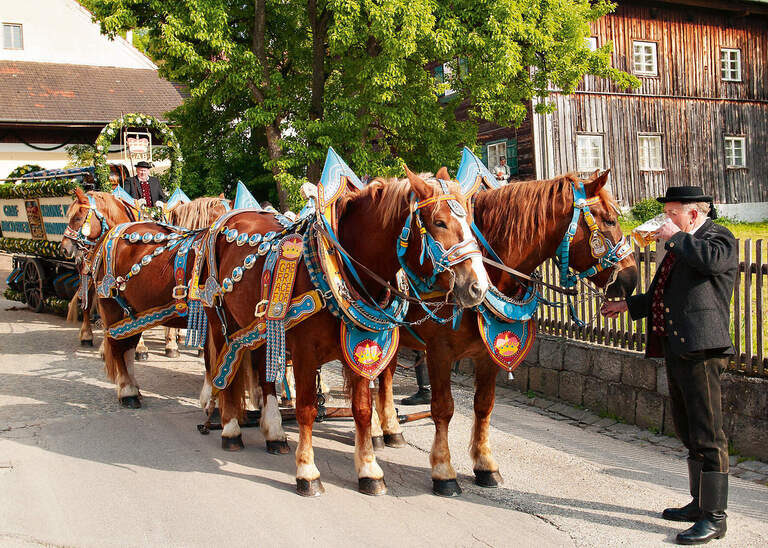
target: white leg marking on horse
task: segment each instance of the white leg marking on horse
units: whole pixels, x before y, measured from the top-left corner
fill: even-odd
[[[355,461],[355,467],[359,478],[366,478],[379,479],[383,478],[383,471],[376,461],[375,455],[370,438],[362,439],[359,433],[356,430],[355,443],[355,451],[354,455]]]
[[[388,434],[395,434],[402,433],[402,429],[397,417],[396,409],[395,409],[392,398],[384,396],[380,397],[378,395],[375,399],[375,411],[379,416],[382,432]],[[381,385],[378,390],[382,390]],[[383,398],[384,402],[381,401]]]
[[[143,335],[144,334],[142,334],[140,338],[136,348],[136,352],[143,353],[145,353],[149,351],[144,342]]]
[[[100,357],[104,362],[105,358],[105,342],[103,339],[102,341],[99,348],[99,353]]]
[[[206,374],[203,386],[201,390],[199,402],[202,409],[206,409],[211,402],[212,392],[212,385]]]
[[[380,419],[376,409],[374,408],[371,415],[371,437],[379,437],[383,435],[382,427]]]
[[[93,333],[90,324],[82,323],[79,336],[81,341],[84,340],[93,340]]]
[[[168,350],[177,350],[179,349],[177,341],[179,329],[175,328],[165,328],[165,338],[166,342],[165,349]]]
[[[270,393],[267,397],[262,408],[260,423],[260,427],[265,440],[272,441],[285,441],[286,437],[282,427],[282,421],[276,397]]]
[[[222,433],[222,437],[235,437],[241,434],[241,430],[237,418],[232,418],[223,428]]]
[[[438,463],[432,468],[432,472],[431,477],[434,479],[455,479],[456,475],[455,471],[452,466],[449,462],[445,463]]]
[[[487,273],[483,265],[482,258],[480,255],[473,255],[470,260],[471,261],[472,269],[483,293],[485,293],[489,286],[489,281]],[[465,217],[459,217],[452,213],[451,213],[457,220],[462,228],[464,241],[475,239]]]
[[[313,480],[319,478],[320,474],[317,468],[313,462],[309,464],[299,464],[297,467],[297,471],[296,476],[298,479]]]
[[[119,374],[116,380],[118,394],[118,398],[133,396],[138,396],[139,392],[134,373],[134,350],[132,349],[124,352],[123,358],[126,372],[125,376]]]

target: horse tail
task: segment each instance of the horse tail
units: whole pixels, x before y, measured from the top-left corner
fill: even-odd
[[[103,358],[105,371],[107,378],[113,382],[117,379],[118,373],[117,361],[114,354],[114,341],[109,338],[106,335],[103,342],[104,354]]]
[[[69,323],[78,323],[79,307],[79,292],[77,292],[70,301],[68,306],[68,310],[66,320]]]

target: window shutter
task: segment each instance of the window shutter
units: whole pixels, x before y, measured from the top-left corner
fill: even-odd
[[[488,146],[484,144],[483,146],[482,144],[482,155],[481,159],[483,163],[489,170],[493,168],[493,166],[488,166]]]
[[[445,82],[443,66],[441,65],[437,65],[439,66],[434,67],[433,71],[435,76],[435,79],[437,83],[443,83]]]
[[[515,175],[519,173],[518,154],[518,146],[517,139],[508,139],[506,143],[507,163],[509,167],[510,171],[510,175]]]

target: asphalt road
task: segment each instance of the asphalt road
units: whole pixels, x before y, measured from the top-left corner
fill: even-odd
[[[358,493],[353,461],[353,429],[351,421],[315,425],[315,457],[327,492],[317,500],[296,496],[293,455],[268,455],[258,429],[243,429],[246,449],[238,453],[222,452],[217,432],[202,437],[195,428],[203,416],[196,404],[202,377],[202,362],[187,350],[178,361],[162,357],[161,331],[149,332],[150,361],[136,366],[145,406],[137,411],[120,408],[96,350],[79,348],[76,328],[57,317],[13,309],[18,304],[0,299],[0,546],[354,546],[652,546],[670,544],[681,526],[660,519],[658,512],[668,504],[687,502],[684,460],[653,447],[641,447],[553,419],[515,400],[511,392],[500,393],[490,437],[506,483],[501,488],[488,490],[473,486],[467,447],[471,425],[471,390],[455,386],[456,410],[450,437],[453,459],[464,494],[450,500],[431,495],[428,455],[433,428],[429,420],[405,426],[409,447],[376,452],[390,490],[387,496],[373,498]],[[732,478],[728,536],[712,546],[768,546],[768,487]],[[413,392],[411,376],[397,376],[396,397]],[[331,387],[339,387],[338,366],[328,366]],[[296,424],[286,424],[291,449],[296,449]]]

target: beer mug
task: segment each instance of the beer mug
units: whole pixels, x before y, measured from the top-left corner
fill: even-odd
[[[639,247],[646,247],[655,241],[654,233],[666,222],[670,219],[666,214],[660,214],[635,228],[632,232],[632,237]]]

